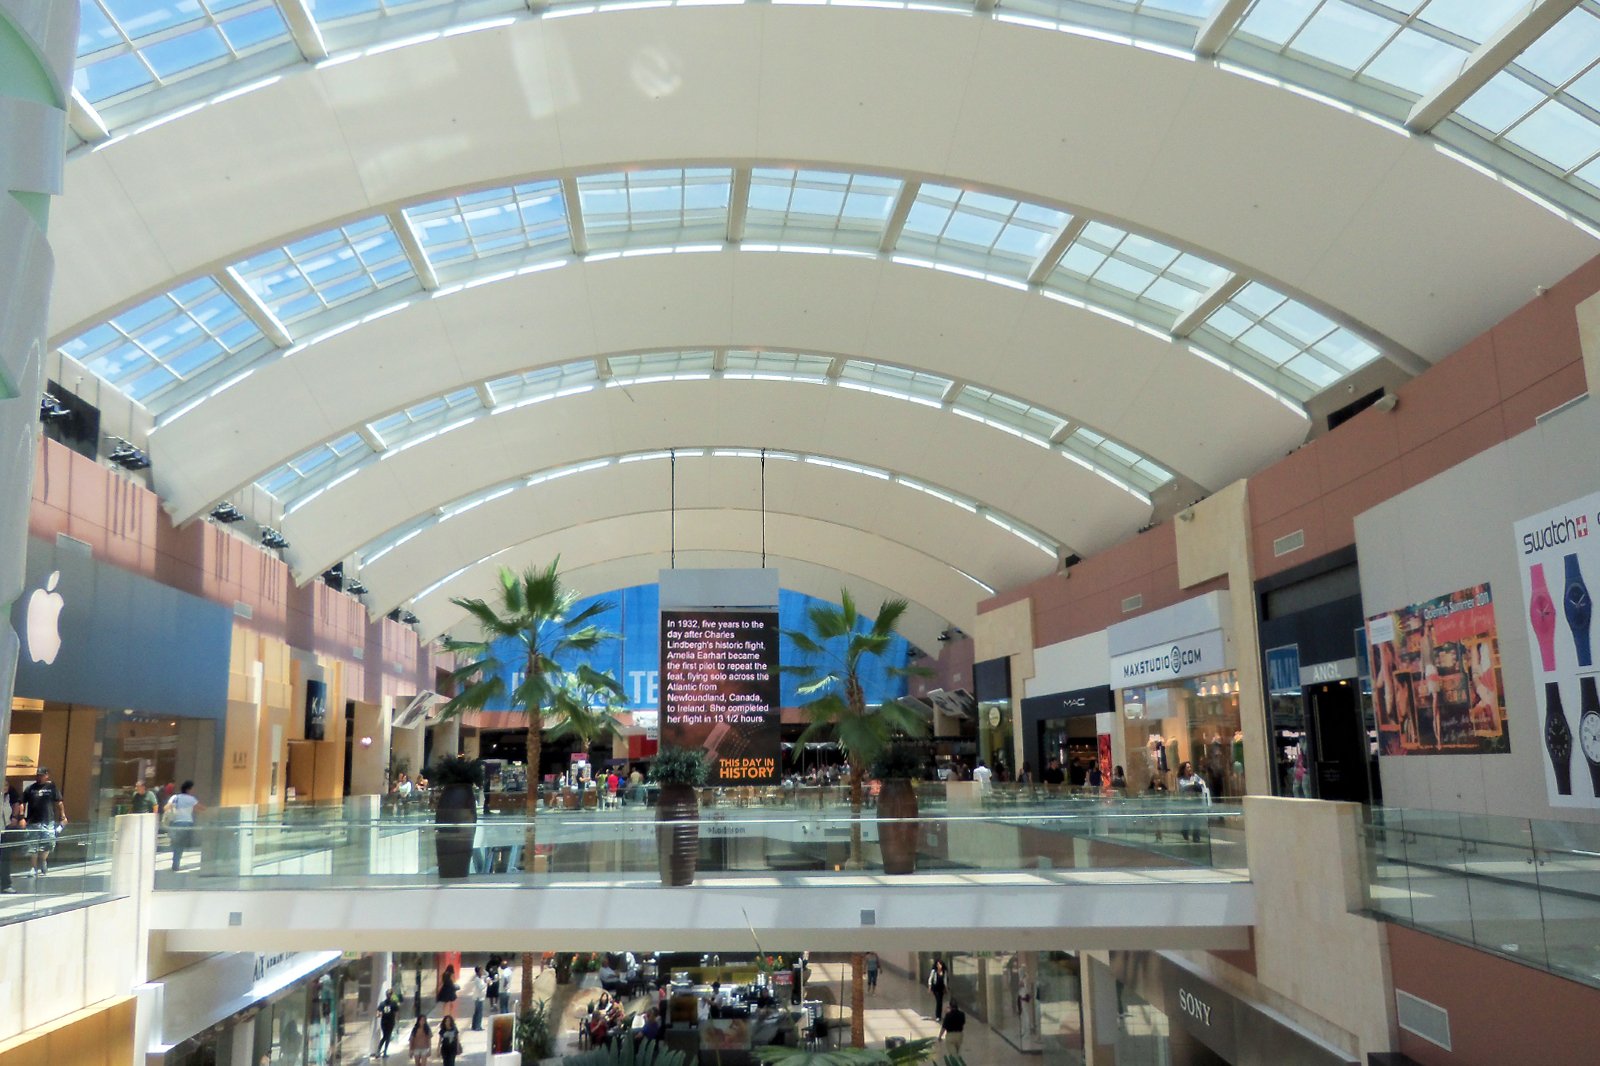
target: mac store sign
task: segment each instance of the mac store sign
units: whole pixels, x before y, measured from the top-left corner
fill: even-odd
[[[18,697],[197,718],[221,718],[226,708],[232,617],[230,609],[95,559],[88,544],[61,535],[53,541],[29,538],[24,592],[12,608],[12,624],[21,640],[13,690]]]

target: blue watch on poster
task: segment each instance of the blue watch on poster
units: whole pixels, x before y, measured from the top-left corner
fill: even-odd
[[[1570,553],[1564,556],[1565,572],[1565,593],[1563,599],[1564,613],[1573,637],[1580,667],[1589,667],[1593,664],[1590,634],[1592,611],[1592,602],[1582,576],[1576,553]]]

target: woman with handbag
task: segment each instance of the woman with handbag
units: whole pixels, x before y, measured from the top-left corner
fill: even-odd
[[[461,1040],[459,1031],[452,1016],[447,1015],[441,1019],[438,1038],[438,1048],[444,1066],[454,1066],[457,1058],[461,1051]]]
[[[458,987],[454,979],[455,971],[453,966],[447,965],[442,975],[436,995],[436,1001],[440,1006],[445,1017],[454,1017],[458,995]]]

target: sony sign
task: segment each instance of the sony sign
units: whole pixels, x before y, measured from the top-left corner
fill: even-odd
[[[1183,1013],[1209,1027],[1211,1023],[1212,1007],[1194,993],[1185,989],[1180,988],[1178,992],[1178,1000],[1180,1009]]]

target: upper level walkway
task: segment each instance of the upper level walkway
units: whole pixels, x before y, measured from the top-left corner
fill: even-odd
[[[193,831],[192,847],[177,868],[158,871],[151,920],[177,950],[253,950],[265,948],[424,949],[442,948],[585,950],[604,942],[649,943],[662,949],[736,950],[780,935],[797,946],[846,951],[870,937],[874,946],[984,950],[1003,945],[1051,949],[1246,947],[1255,909],[1244,856],[1242,815],[1237,806],[1059,799],[1019,802],[939,804],[915,820],[916,872],[885,873],[882,842],[892,822],[835,807],[712,806],[700,812],[694,885],[665,888],[656,813],[648,807],[546,812],[535,821],[531,870],[521,870],[530,824],[520,816],[490,815],[464,830],[394,813],[293,822],[252,820],[235,811]],[[454,843],[471,851],[465,878],[440,878],[440,854]]]

